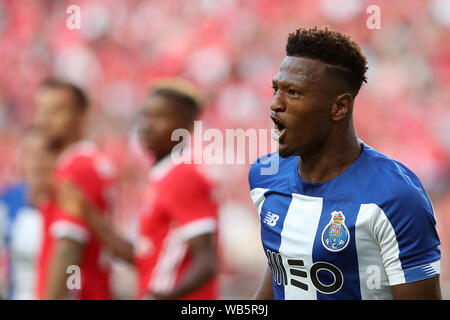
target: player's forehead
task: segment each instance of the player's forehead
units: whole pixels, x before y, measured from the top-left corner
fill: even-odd
[[[273,79],[273,82],[279,85],[288,84],[292,83],[300,85],[305,85],[319,83],[323,76],[326,70],[326,64],[320,61],[306,57],[302,57],[286,56],[281,64],[278,72]]]
[[[143,108],[148,110],[161,111],[171,112],[176,111],[178,110],[176,101],[171,97],[164,94],[158,93],[153,93],[148,96],[144,103],[144,104]]]
[[[71,107],[75,103],[73,94],[69,89],[61,87],[54,87],[46,88],[48,87],[43,87],[36,91],[35,98],[35,102],[37,107],[46,108],[62,106],[70,105]]]
[[[150,94],[145,100],[143,104],[143,109],[146,110],[165,109],[166,109],[169,101],[164,97],[160,95]]]

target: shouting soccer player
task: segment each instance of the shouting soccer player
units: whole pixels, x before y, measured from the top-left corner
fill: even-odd
[[[172,141],[171,136],[174,130],[182,128],[190,131],[199,111],[200,104],[196,90],[189,82],[179,79],[164,79],[153,86],[150,95],[141,111],[139,119],[140,139],[144,148],[154,155],[157,162],[150,172],[148,188],[145,193],[143,208],[140,215],[138,241],[135,245],[120,237],[91,207],[86,217],[93,229],[103,242],[110,247],[115,255],[137,266],[139,282],[137,299],[201,299],[211,300],[217,298],[216,272],[217,268],[216,244],[217,234],[217,205],[212,196],[212,184],[195,164],[183,163],[177,164],[171,161],[171,153],[178,142]],[[77,209],[77,203],[72,206],[69,198],[65,203],[73,208],[73,214],[77,215],[83,209]]]
[[[439,239],[432,205],[417,176],[400,163],[385,156],[358,139],[354,127],[352,116],[355,98],[366,77],[366,60],[357,44],[344,34],[324,28],[298,29],[289,35],[286,47],[286,56],[273,80],[274,95],[270,116],[275,124],[275,135],[279,143],[279,152],[257,160],[250,170],[249,177],[251,196],[260,216],[263,247],[268,259],[268,269],[254,299],[441,299],[439,282],[440,264]],[[271,175],[261,174],[269,159],[279,160],[278,172]]]
[[[49,147],[58,157],[51,178],[51,190],[48,200],[41,206],[44,220],[43,237],[37,276],[37,299],[110,299],[109,276],[109,261],[107,253],[84,220],[75,218],[65,211],[60,199],[76,187],[103,214],[108,214],[115,177],[115,169],[109,160],[90,142],[81,140],[87,111],[88,103],[86,96],[81,89],[72,84],[56,80],[48,80],[40,87],[36,95],[36,124],[44,136]],[[67,279],[72,274],[74,278],[72,282]],[[68,287],[68,281],[73,284]]]

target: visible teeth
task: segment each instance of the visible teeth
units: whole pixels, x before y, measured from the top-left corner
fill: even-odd
[[[279,139],[283,133],[284,133],[286,129],[285,128],[281,130],[280,130],[277,128],[276,128],[272,130],[272,136],[275,141],[279,141]]]
[[[279,129],[273,129],[272,132],[272,136],[275,141],[278,141],[281,135],[281,133]]]

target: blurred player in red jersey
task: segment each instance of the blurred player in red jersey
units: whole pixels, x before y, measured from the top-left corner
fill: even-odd
[[[35,124],[42,132],[49,147],[58,156],[50,183],[51,191],[48,198],[41,206],[44,220],[43,236],[37,275],[37,299],[110,299],[109,274],[109,261],[107,252],[82,218],[76,218],[66,213],[60,200],[63,194],[66,199],[71,197],[71,190],[76,186],[90,204],[105,216],[108,212],[115,174],[114,166],[96,147],[92,142],[82,140],[88,105],[87,98],[81,89],[72,84],[56,80],[49,80],[42,84],[36,95],[36,109]],[[72,276],[72,286],[68,286],[68,276]]]
[[[217,206],[212,197],[212,185],[198,169],[196,165],[183,163],[177,165],[171,161],[171,153],[177,142],[171,140],[171,135],[174,130],[180,128],[191,130],[198,113],[200,105],[194,88],[190,83],[177,79],[164,80],[154,86],[139,116],[139,130],[142,146],[153,154],[157,162],[149,174],[149,184],[145,194],[139,221],[139,229],[138,242],[134,245],[126,241],[113,231],[98,214],[92,210],[86,217],[92,227],[103,241],[110,246],[115,254],[136,265],[138,272],[138,299],[217,299],[216,272]],[[68,206],[71,201],[65,201]]]

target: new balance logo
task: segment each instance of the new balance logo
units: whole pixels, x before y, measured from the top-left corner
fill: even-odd
[[[279,219],[279,215],[276,214],[269,211],[268,211],[263,221],[263,222],[272,227],[274,227]]]

